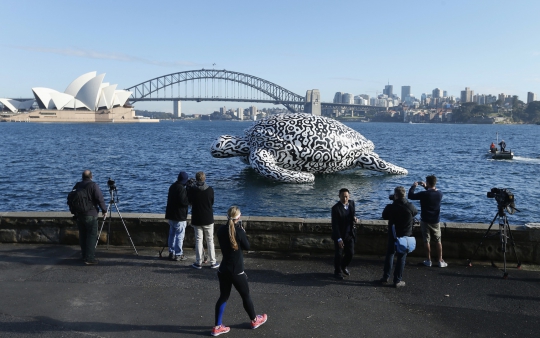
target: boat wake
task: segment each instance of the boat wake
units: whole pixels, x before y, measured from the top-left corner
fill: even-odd
[[[528,163],[535,164],[540,164],[540,158],[531,158],[518,156],[514,156],[513,160],[516,161]]]

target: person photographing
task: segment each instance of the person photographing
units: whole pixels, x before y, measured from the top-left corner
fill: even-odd
[[[410,188],[407,196],[409,200],[419,200],[421,208],[421,218],[420,225],[427,259],[423,261],[424,266],[432,267],[431,254],[431,248],[430,244],[432,235],[436,243],[438,263],[437,263],[439,267],[446,267],[449,265],[442,259],[442,248],[440,222],[440,210],[443,193],[436,188],[437,179],[435,175],[426,176],[426,182],[414,182]],[[414,192],[417,186],[422,186],[426,190],[416,193]]]

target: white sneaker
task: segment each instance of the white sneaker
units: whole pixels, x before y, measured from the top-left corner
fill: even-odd
[[[431,267],[432,265],[432,264],[431,260],[424,260],[423,262],[423,266],[424,265],[428,267]]]
[[[439,267],[443,268],[448,266],[448,264],[446,262],[442,261],[439,262]]]
[[[213,269],[216,269],[220,267],[220,263],[216,263],[218,262],[211,264],[211,266],[209,266]]]

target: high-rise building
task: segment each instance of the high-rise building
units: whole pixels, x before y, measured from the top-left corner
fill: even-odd
[[[353,104],[354,102],[354,98],[352,94],[348,93],[343,93],[342,95],[342,99],[341,103],[348,104]]]
[[[392,97],[393,93],[393,85],[386,85],[383,91],[383,94],[385,94],[389,97]]]
[[[527,97],[527,104],[529,104],[531,102],[536,101],[536,94],[531,92],[528,92]]]
[[[401,98],[402,102],[406,100],[411,94],[411,86],[402,86],[401,89]]]
[[[340,92],[336,92],[334,98],[333,103],[341,103],[342,101],[342,93]]]
[[[369,95],[365,94],[360,94],[359,96],[368,101],[370,100],[370,99]]]
[[[252,120],[256,120],[257,110],[256,106],[251,106],[250,109],[250,116]]]
[[[243,120],[243,112],[244,112],[243,108],[238,108],[237,113],[238,114],[237,117],[241,120]]]
[[[461,91],[461,103],[470,102],[472,102],[473,101],[474,91],[470,90],[469,86],[468,88],[467,86],[464,91]]]
[[[448,97],[448,94],[446,90],[444,90],[443,93],[443,97],[446,97],[444,98]]]
[[[432,90],[432,97],[436,99],[437,98],[441,98],[442,96],[442,90],[440,88],[436,88]]]

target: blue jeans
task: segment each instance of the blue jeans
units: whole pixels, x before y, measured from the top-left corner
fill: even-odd
[[[390,276],[393,267],[394,255],[396,255],[397,259],[394,273],[393,284],[399,283],[402,279],[407,253],[396,253],[395,243],[395,239],[393,234],[391,226],[388,231],[388,243],[386,256],[384,266],[384,271],[383,278],[387,280]]]
[[[173,253],[177,256],[181,256],[183,253],[182,247],[185,234],[185,230],[187,225],[187,221],[182,221],[168,220],[170,227],[168,240],[169,252]]]

